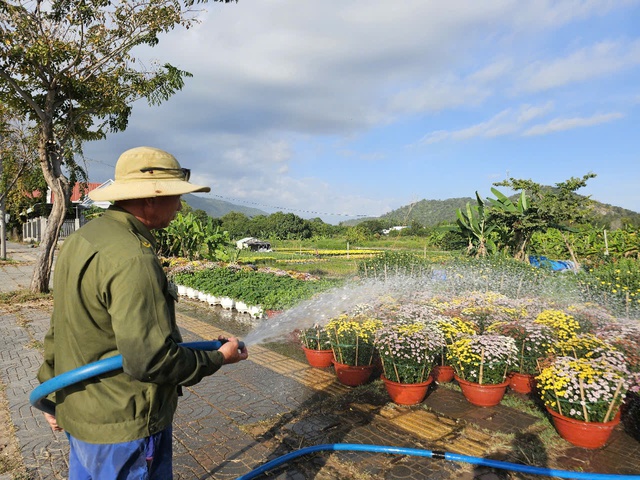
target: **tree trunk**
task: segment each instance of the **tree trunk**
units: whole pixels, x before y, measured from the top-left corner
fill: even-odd
[[[6,260],[6,235],[5,212],[5,201],[6,193],[2,192],[0,195],[0,259]],[[0,158],[0,179],[3,174],[3,160],[4,159]]]
[[[516,250],[513,258],[519,261],[527,262],[527,258],[526,251],[528,243],[529,237],[525,235],[521,234],[516,234]]]
[[[45,293],[49,291],[49,285],[54,256],[60,232],[65,220],[66,209],[70,194],[70,183],[62,172],[59,151],[54,139],[52,124],[43,124],[41,138],[39,142],[39,157],[44,177],[54,196],[52,210],[48,218],[47,225],[40,246],[40,253],[37,259],[30,287],[31,291],[35,293]]]
[[[562,236],[566,246],[571,256],[572,260],[574,264],[574,271],[578,271],[580,267],[580,266],[575,255],[574,251],[569,242],[565,234],[562,231],[560,232]]]
[[[35,293],[44,293],[49,291],[49,286],[54,257],[60,231],[64,222],[66,210],[65,201],[58,198],[62,192],[60,188],[56,195],[51,213],[48,218],[47,225],[42,238],[39,250],[40,250],[36,263],[30,286],[30,290]]]
[[[6,230],[5,215],[4,205],[5,201],[3,195],[0,199],[0,259],[6,260]]]

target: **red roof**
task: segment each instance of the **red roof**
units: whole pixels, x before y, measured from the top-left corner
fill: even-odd
[[[85,182],[81,183],[77,183],[75,184],[71,193],[71,202],[75,202],[77,203],[81,202],[86,195],[91,191],[97,188],[102,185],[102,183],[90,182]],[[53,203],[54,197],[55,197],[54,192],[51,192],[51,198],[47,199],[49,203]],[[40,192],[33,192],[33,196],[36,198],[40,196]]]
[[[84,197],[91,191],[99,187],[101,183],[90,182],[88,183],[84,183],[82,184],[76,183],[71,194],[71,202],[78,202],[82,201]],[[81,186],[82,188],[82,194],[81,191]]]

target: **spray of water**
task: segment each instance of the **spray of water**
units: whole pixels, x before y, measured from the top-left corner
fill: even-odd
[[[394,275],[349,282],[343,286],[323,293],[261,323],[248,334],[244,340],[247,345],[279,340],[286,337],[296,330],[310,327],[315,324],[324,325],[331,319],[343,313],[350,313],[364,305],[375,307],[386,298],[392,298],[400,304],[414,302],[418,299],[425,300],[433,295],[446,296],[462,296],[471,292],[496,292],[514,299],[528,298],[541,305],[550,302],[558,306],[580,303],[593,300],[578,288],[576,282],[567,274],[540,277],[526,273],[521,273],[494,268],[457,267],[453,268],[444,268],[419,275]]]
[[[248,345],[277,340],[283,338],[295,330],[311,327],[315,324],[324,325],[331,319],[345,312],[349,312],[361,305],[372,305],[386,296],[394,296],[394,298],[401,298],[408,292],[414,291],[419,288],[419,284],[425,285],[423,279],[412,277],[391,277],[386,280],[368,280],[348,283],[343,286],[323,293],[267,320],[260,324],[245,337],[244,341]]]

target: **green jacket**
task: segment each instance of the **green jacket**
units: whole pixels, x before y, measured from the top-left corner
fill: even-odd
[[[179,387],[192,385],[219,369],[223,362],[222,353],[198,351],[179,346],[182,339],[176,324],[174,305],[177,297],[174,286],[168,282],[155,251],[155,241],[149,230],[132,215],[116,207],[111,207],[102,217],[92,220],[65,240],[56,262],[53,283],[54,305],[51,325],[44,342],[44,362],[37,375],[40,383],[69,370],[118,354],[122,354],[124,371],[117,371],[62,389],[55,394],[56,416],[59,425],[77,439],[92,443],[117,443],[146,437],[162,430],[171,424],[176,407]]]

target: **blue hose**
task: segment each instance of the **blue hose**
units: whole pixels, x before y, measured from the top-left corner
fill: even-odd
[[[247,480],[254,479],[272,469],[301,456],[321,451],[354,451],[405,455],[464,462],[472,464],[523,473],[552,476],[558,478],[598,480],[640,480],[640,475],[629,475],[603,474],[566,471],[518,464],[458,454],[446,452],[387,446],[354,444],[325,444],[308,447],[289,453],[268,462],[248,473],[237,478],[236,480]]]
[[[112,357],[106,358],[78,368],[68,371],[53,378],[41,384],[32,391],[29,398],[30,404],[36,408],[52,415],[55,415],[55,403],[45,398],[50,394],[74,384],[78,383],[96,376],[117,370],[122,368],[122,355],[117,355]],[[213,341],[205,341],[185,343],[180,343],[181,346],[197,350],[205,350],[209,351],[219,349],[223,342],[217,340]],[[243,342],[240,342],[240,349],[244,346]]]

